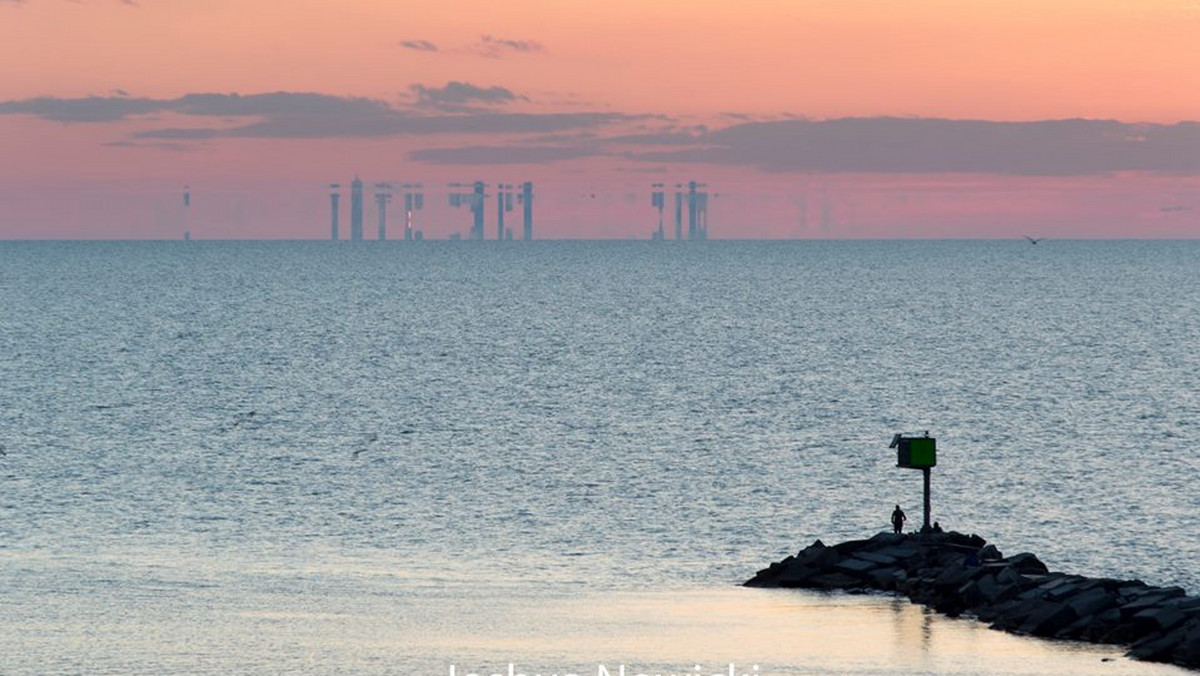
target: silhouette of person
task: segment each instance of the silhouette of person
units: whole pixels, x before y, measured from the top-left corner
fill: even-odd
[[[936,533],[940,533],[944,532],[939,522],[935,521],[932,527],[932,532]]]
[[[905,514],[898,504],[897,504],[891,516],[891,520],[893,527],[893,532],[897,534],[902,533],[903,527],[907,519]]]

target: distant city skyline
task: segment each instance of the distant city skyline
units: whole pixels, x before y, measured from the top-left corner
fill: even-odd
[[[178,238],[185,228],[195,239],[330,239],[330,182],[341,182],[352,211],[348,180],[357,174],[367,181],[363,219],[378,213],[375,183],[472,184],[537,184],[537,239],[648,239],[659,226],[650,186],[700,180],[711,186],[712,238],[996,238],[1038,234],[1058,238],[1196,237],[1200,230],[1200,91],[1189,85],[1200,66],[1200,2],[1185,0],[949,3],[941,0],[836,3],[754,0],[736,5],[708,1],[650,6],[627,0],[586,7],[519,0],[501,5],[470,0],[414,8],[382,0],[307,5],[277,0],[183,4],[157,0],[0,0],[0,157],[0,238]],[[469,237],[471,227],[439,197],[420,214],[426,238]],[[500,238],[495,197],[487,210],[488,239]],[[343,239],[363,228],[349,211],[339,223]],[[412,236],[392,212],[388,239]],[[520,207],[504,229],[523,239]],[[665,239],[672,239],[674,203],[667,195]],[[190,185],[194,203],[181,215],[183,185]]]

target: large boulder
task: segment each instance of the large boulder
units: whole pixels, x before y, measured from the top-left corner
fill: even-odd
[[[855,557],[881,565],[891,566],[896,564],[898,559],[891,555],[879,552],[861,551],[854,554]]]
[[[944,535],[944,540],[950,544],[956,546],[977,551],[983,548],[987,543],[983,538],[975,534],[968,535],[954,531],[950,531]]]
[[[1018,573],[1029,575],[1044,575],[1049,573],[1049,569],[1033,553],[1023,552],[1008,558],[1004,560],[1015,569]]]
[[[1039,609],[1029,615],[1019,628],[1018,632],[1031,634],[1036,636],[1049,637],[1053,636],[1064,629],[1079,618],[1077,614],[1069,605],[1060,603],[1045,601]]]
[[[993,544],[988,544],[981,549],[979,553],[979,558],[983,561],[999,561],[1003,559],[1003,556],[999,549]]]
[[[1016,597],[1022,591],[1019,583],[1003,580],[1000,576],[986,574],[980,576],[976,579],[982,598],[982,602],[990,605],[1005,601]]]
[[[1115,607],[1118,603],[1118,599],[1102,587],[1094,587],[1066,599],[1066,603],[1079,615],[1084,616],[1095,615],[1107,609]]]
[[[1016,599],[998,605],[997,609],[1003,610],[992,620],[991,628],[1014,632],[1018,631],[1028,618],[1042,609],[1045,602],[1037,599]]]
[[[885,531],[877,533],[868,540],[877,545],[895,545],[904,543],[909,536],[901,533],[900,534]]]
[[[873,570],[868,573],[866,577],[866,581],[872,588],[888,591],[892,591],[898,589],[907,578],[905,571],[898,569],[887,567],[881,567]]]
[[[776,584],[781,587],[790,588],[810,586],[810,580],[816,575],[821,574],[821,570],[801,565],[791,565],[775,579]]]
[[[1166,631],[1184,623],[1189,617],[1176,608],[1162,607],[1160,608],[1152,608],[1141,611],[1134,616],[1133,621],[1147,623],[1152,626],[1153,630]]]
[[[837,571],[846,574],[861,580],[867,578],[869,573],[879,567],[879,564],[855,556],[843,559],[833,567]]]
[[[1200,620],[1193,620],[1183,628],[1184,638],[1176,648],[1173,655],[1173,662],[1194,669],[1200,668]]]
[[[811,578],[812,587],[831,591],[834,590],[850,590],[859,589],[863,586],[860,578],[852,577],[840,572],[832,572],[818,575]]]
[[[1145,661],[1164,662],[1170,661],[1175,650],[1184,641],[1185,637],[1183,630],[1173,632],[1158,632],[1136,642],[1128,652],[1128,656]]]

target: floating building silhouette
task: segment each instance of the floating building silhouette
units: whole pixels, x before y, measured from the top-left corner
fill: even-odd
[[[465,204],[469,206],[473,217],[472,225],[469,234],[469,239],[479,241],[484,239],[485,186],[487,185],[479,180],[471,184],[453,183],[449,184],[451,191],[448,196],[450,206],[458,208]],[[458,189],[471,186],[472,191],[463,192]]]
[[[356,176],[351,185],[351,222],[350,241],[362,241],[363,237],[363,182]]]
[[[519,200],[523,205],[523,241],[531,241],[533,238],[533,186],[532,182],[527,181],[522,184],[522,190],[519,196]]]
[[[706,240],[708,236],[708,194],[705,184],[693,180],[685,184],[681,183],[675,184],[674,240],[684,240],[683,224],[685,203],[687,208],[687,221],[688,227],[686,236],[687,240]],[[651,187],[651,205],[658,210],[658,227],[651,239],[660,240],[665,238],[663,227],[663,214],[666,204],[665,184],[655,183]]]
[[[378,221],[377,228],[377,241],[386,241],[387,237],[387,204],[392,200],[391,188],[391,184],[387,183],[376,183],[374,187],[374,193],[376,204]]]
[[[497,241],[511,240],[511,230],[506,230],[505,223],[505,214],[513,209],[513,194],[512,190],[514,186],[510,184],[498,183],[496,192],[497,202]]]
[[[420,231],[414,231],[413,218],[413,211],[423,210],[424,202],[423,187],[421,183],[403,183],[399,186],[403,192],[405,227],[404,237],[405,241],[418,240],[422,239]]]
[[[678,241],[683,239],[682,231],[682,208],[684,195],[682,191],[682,184],[677,184],[675,195],[675,226],[674,239]]]
[[[663,217],[665,205],[665,195],[663,183],[652,183],[651,201],[651,205],[657,209],[658,217],[658,221],[657,228],[652,235],[652,239],[659,242],[665,238]]]
[[[339,222],[340,184],[334,183],[329,186],[331,190],[330,194],[331,214],[331,241],[338,241],[339,237]]]
[[[707,187],[695,181],[689,181],[688,186],[687,200],[689,217],[688,224],[688,240],[707,240],[707,219],[708,195],[706,191],[697,189]]]

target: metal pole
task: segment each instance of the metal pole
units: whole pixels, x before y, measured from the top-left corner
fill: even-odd
[[[931,525],[930,521],[931,511],[930,482],[931,476],[931,468],[923,467],[924,489],[924,519],[922,531],[927,532],[931,529]]]

